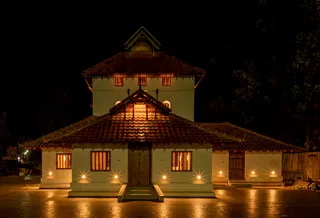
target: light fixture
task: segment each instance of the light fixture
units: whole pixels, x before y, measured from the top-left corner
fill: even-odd
[[[84,174],[82,174],[81,177],[81,179],[86,179],[88,177]]]
[[[29,150],[26,150],[24,153],[25,156],[27,154]]]
[[[217,173],[219,173],[219,175],[223,175],[223,171],[221,170]]]
[[[273,169],[271,172],[272,175],[275,175],[276,173]]]
[[[49,176],[52,176],[53,174],[52,170],[51,172],[50,170],[48,173]]]
[[[113,177],[114,179],[118,179],[119,177],[116,173]]]
[[[251,172],[252,175],[255,175],[256,173],[253,169]]]
[[[162,177],[163,180],[166,180],[167,178],[166,174],[165,176],[164,174]]]
[[[197,180],[201,180],[202,178],[202,176],[200,175],[198,175],[196,176]]]

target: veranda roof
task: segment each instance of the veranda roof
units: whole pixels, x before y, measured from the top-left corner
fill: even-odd
[[[203,127],[213,133],[221,134],[239,142],[230,144],[226,147],[228,150],[237,150],[258,151],[267,151],[265,150],[274,151],[303,151],[304,149],[300,147],[294,146],[269,137],[263,135],[247,129],[234,125],[228,122],[222,123],[198,123]]]

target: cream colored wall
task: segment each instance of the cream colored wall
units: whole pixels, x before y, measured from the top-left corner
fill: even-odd
[[[245,177],[247,181],[256,182],[281,182],[283,179],[281,174],[282,172],[282,153],[280,152],[246,152],[245,155]],[[273,170],[277,173],[274,175],[272,175],[271,172]],[[252,175],[251,172],[253,170],[255,171],[255,175]]]
[[[186,149],[186,151],[192,151],[192,172],[177,172],[171,171],[171,161],[172,151],[185,151],[185,149],[152,149],[152,182],[158,184],[163,191],[186,190],[192,191],[197,190],[209,191],[212,190],[212,174],[211,170],[212,162],[212,151],[209,147],[208,149]],[[196,174],[202,174],[203,178],[200,182],[196,180]],[[166,174],[168,178],[167,181],[161,179],[161,174]]]
[[[71,182],[71,169],[56,169],[56,154],[61,153],[71,153],[71,150],[67,151],[60,151],[56,150],[52,151],[47,151],[43,150],[42,153],[42,176],[41,181],[42,185],[49,184],[66,184]],[[52,176],[48,175],[49,171],[51,171],[52,172]]]
[[[193,121],[194,119],[194,78],[173,78],[172,81],[171,86],[162,86],[162,80],[159,78],[147,78],[147,86],[142,86],[142,89],[146,91],[155,98],[156,96],[156,89],[159,89],[158,97],[161,102],[167,100],[171,102],[172,112],[183,117]],[[93,115],[99,116],[108,113],[110,108],[113,107],[116,101],[120,101],[127,97],[127,90],[130,89],[131,90],[131,94],[137,90],[138,90],[138,82],[137,78],[130,78],[124,79],[124,86],[120,87],[115,86],[113,78],[97,78],[92,80],[93,86]]]
[[[220,152],[212,152],[212,177],[213,183],[226,182],[229,180],[229,173],[228,175],[229,167],[229,152],[227,151],[222,151]],[[221,170],[222,174],[219,173]]]
[[[72,182],[71,187],[72,191],[115,191],[119,190],[120,185],[128,181],[127,175],[128,159],[128,149],[104,149],[104,151],[111,151],[111,171],[107,171],[99,172],[91,171],[91,162],[90,164],[91,156],[91,151],[100,151],[103,149],[73,149],[72,152]],[[113,177],[114,173],[119,175],[119,179],[115,180]],[[86,174],[87,179],[81,179],[81,175]]]

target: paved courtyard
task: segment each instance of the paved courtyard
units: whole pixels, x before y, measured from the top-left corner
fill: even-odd
[[[164,203],[148,202],[130,202],[118,203],[116,199],[100,198],[66,198],[68,190],[38,190],[37,187],[39,181],[39,177],[34,177],[32,181],[24,181],[22,177],[18,178],[0,177],[0,217],[7,217],[11,218],[20,217],[44,217],[48,218],[53,217],[66,217],[70,218],[75,217],[178,217],[251,217],[301,217],[305,218],[314,217],[320,217],[320,193],[311,191],[296,190],[284,188],[270,188],[222,190],[215,190],[217,199],[174,199],[167,198]]]

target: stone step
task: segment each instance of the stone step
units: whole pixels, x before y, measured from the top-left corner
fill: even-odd
[[[136,186],[138,187],[127,187],[127,188],[124,194],[123,199],[125,201],[131,201],[136,200],[141,201],[145,200],[146,201],[153,201],[157,200],[157,196],[155,192],[152,187],[146,186],[147,187],[142,187]]]

